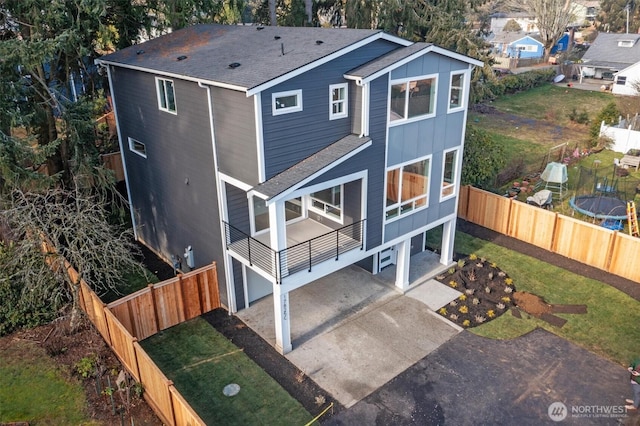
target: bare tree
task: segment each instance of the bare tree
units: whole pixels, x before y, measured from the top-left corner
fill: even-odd
[[[67,293],[73,302],[71,325],[77,325],[79,310],[79,290],[81,280],[85,280],[90,287],[100,294],[110,290],[116,291],[127,273],[136,271],[142,274],[144,270],[134,256],[137,251],[130,230],[121,229],[109,223],[108,199],[105,192],[95,191],[88,193],[81,190],[52,189],[46,192],[33,192],[17,189],[4,197],[5,206],[0,218],[9,231],[10,244],[15,248],[14,255],[6,257],[6,264],[0,266],[28,278],[23,285],[36,289],[50,288],[50,275],[42,273],[44,267],[49,267],[54,273],[59,285],[56,291],[49,290],[51,297],[60,297],[60,293]],[[77,276],[70,273],[65,264],[67,260],[78,272]],[[43,241],[48,241],[53,249],[43,250]],[[83,184],[75,187],[82,188]]]
[[[548,61],[550,54],[552,48],[562,36],[567,29],[568,25],[575,21],[575,12],[572,0],[508,0],[503,4],[512,11],[525,11],[531,14],[536,20],[544,48],[544,62]]]

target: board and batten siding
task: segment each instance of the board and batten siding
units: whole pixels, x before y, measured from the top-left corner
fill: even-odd
[[[182,262],[183,269],[187,269],[183,256],[186,247],[191,245],[194,255],[195,266],[199,267],[217,261],[218,282],[224,282],[224,265],[222,257],[222,241],[217,203],[212,146],[208,112],[207,92],[193,83],[174,79],[177,115],[158,110],[155,75],[147,73],[112,67],[113,91],[117,109],[124,157],[126,162],[133,211],[136,218],[138,235],[146,244],[169,260],[173,256],[178,256]],[[129,149],[128,137],[134,138],[145,145],[146,159]],[[221,285],[221,299],[226,303],[225,287]]]
[[[246,93],[215,87],[211,87],[214,118],[214,127],[216,148],[218,155],[218,166],[220,171],[250,185],[256,185],[258,181],[258,159],[256,139],[256,130],[253,97],[247,98]]]
[[[468,69],[468,64],[433,53],[429,53],[392,71],[392,80],[408,78],[438,73],[436,112],[434,117],[418,121],[393,126],[389,128],[388,141],[387,168],[431,154],[431,173],[429,183],[429,200],[427,208],[410,214],[385,224],[385,241],[389,241],[423,227],[443,217],[455,213],[455,197],[440,202],[443,156],[444,150],[461,146],[465,117],[464,110],[452,113],[447,112],[451,71],[464,71]]]
[[[352,133],[352,116],[329,121],[329,88],[330,84],[349,83],[350,88],[355,82],[344,80],[343,75],[347,72],[398,47],[396,44],[383,40],[378,40],[262,92],[263,133],[264,137],[265,165],[266,178],[268,179],[342,138]],[[302,90],[302,111],[272,116],[272,94],[292,90]],[[349,99],[350,104],[354,101]]]

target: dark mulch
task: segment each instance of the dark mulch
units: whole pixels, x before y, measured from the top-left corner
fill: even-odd
[[[300,402],[308,412],[315,416],[333,401],[334,407],[321,418],[325,420],[344,409],[342,405],[335,400],[311,379],[303,373],[293,364],[278,352],[273,347],[235,316],[229,315],[227,310],[220,308],[203,315],[203,318],[209,322],[213,327],[246,353],[249,357],[281,385],[286,391]]]
[[[581,314],[587,314],[587,305],[572,305],[552,304],[551,309],[552,313],[558,313]]]

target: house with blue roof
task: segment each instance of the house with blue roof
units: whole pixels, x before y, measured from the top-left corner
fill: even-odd
[[[104,68],[109,79],[136,238],[166,259],[187,270],[216,261],[222,301],[232,313],[271,293],[274,299],[275,347],[283,353],[292,350],[290,292],[337,270],[355,264],[374,274],[390,264],[396,264],[395,286],[402,292],[408,290],[411,256],[424,250],[426,233],[442,226],[440,265],[452,263],[471,72],[479,61],[428,43],[413,43],[377,30],[210,25],[191,26],[103,57],[96,62]]]

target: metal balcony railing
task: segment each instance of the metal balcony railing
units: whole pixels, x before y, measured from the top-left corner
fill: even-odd
[[[363,237],[365,220],[362,220],[308,240],[279,251],[275,251],[268,246],[228,223],[224,221],[226,247],[246,259],[251,266],[256,266],[274,277],[279,284],[282,278],[304,270],[311,272],[313,266],[333,258],[339,260],[340,255],[355,249],[363,249]]]

